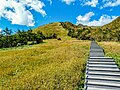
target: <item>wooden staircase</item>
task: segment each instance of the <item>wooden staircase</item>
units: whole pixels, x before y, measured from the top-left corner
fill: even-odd
[[[91,41],[91,45],[90,52],[86,67],[86,72],[85,83],[84,90],[120,90],[120,71],[115,62],[113,58],[109,57],[105,57],[104,55],[104,51],[97,43],[93,41],[92,43]]]

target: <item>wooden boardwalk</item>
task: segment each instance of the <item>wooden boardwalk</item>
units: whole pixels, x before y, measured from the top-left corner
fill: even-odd
[[[86,68],[86,76],[84,90],[120,90],[120,71],[116,64],[115,63],[113,58],[109,57],[104,57],[104,50],[95,42],[91,42],[90,54],[89,57]]]

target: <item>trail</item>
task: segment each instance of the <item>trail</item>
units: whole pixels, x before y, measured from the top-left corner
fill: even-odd
[[[91,45],[89,57],[86,68],[86,74],[85,85],[84,89],[87,90],[120,90],[120,71],[115,62],[113,58],[109,57],[105,57],[104,55],[104,51],[97,43],[93,41],[92,43],[91,41]]]

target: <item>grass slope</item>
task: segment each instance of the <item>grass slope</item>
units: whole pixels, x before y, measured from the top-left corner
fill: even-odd
[[[57,22],[53,23],[47,24],[43,26],[41,26],[33,30],[34,33],[35,31],[35,33],[39,31],[40,31],[45,35],[54,34],[54,33],[58,35],[59,36],[67,36],[68,31],[64,29],[60,22]]]
[[[108,56],[113,57],[118,65],[120,69],[120,43],[116,42],[101,42],[100,45],[104,48],[105,52],[105,55]]]
[[[54,40],[45,40],[45,43],[31,46],[27,47],[19,48],[14,48],[6,50],[0,50],[0,90],[47,90],[77,90],[77,89],[82,87],[84,82],[84,74],[85,66],[88,54],[89,54],[89,50],[90,42],[88,41],[81,41],[72,39],[70,40],[64,40],[60,41]]]
[[[76,37],[77,39],[84,40],[89,40],[104,41],[115,41],[119,42],[120,40],[120,17],[119,17],[110,23],[101,27],[96,27],[90,26],[92,27],[88,26],[81,26],[83,25],[77,26],[79,27],[72,25],[74,26],[70,29],[69,30],[69,31],[68,35],[72,37]]]

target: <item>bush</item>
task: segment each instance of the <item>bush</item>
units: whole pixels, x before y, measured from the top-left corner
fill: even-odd
[[[56,39],[59,40],[63,40],[60,38]]]
[[[104,41],[120,41],[120,30],[118,29],[114,30],[99,28],[95,28],[85,27],[83,28],[78,28],[77,30],[71,29],[69,29],[68,34],[68,36],[71,36],[73,38],[77,38],[79,40],[89,40]]]
[[[55,34],[49,34],[46,36],[44,36],[42,32],[38,31],[40,32],[34,33],[33,33],[31,29],[27,31],[22,30],[24,31],[18,30],[18,32],[12,35],[11,33],[12,31],[7,28],[5,29],[3,34],[0,34],[0,38],[1,36],[0,41],[0,48],[4,48],[13,47],[24,45],[29,45],[38,44],[43,42],[43,39],[56,39],[57,37],[58,36],[54,33]]]
[[[0,48],[5,48],[19,46],[24,45],[28,45],[26,44],[30,45],[37,44],[43,42],[43,39],[41,39],[45,37],[44,36],[42,33],[38,32],[37,34],[31,32],[33,31],[31,29],[25,32],[26,31],[20,31],[19,29],[17,33],[12,35],[10,32],[8,28],[7,27],[4,31],[4,34],[0,35],[1,36],[0,41]]]

